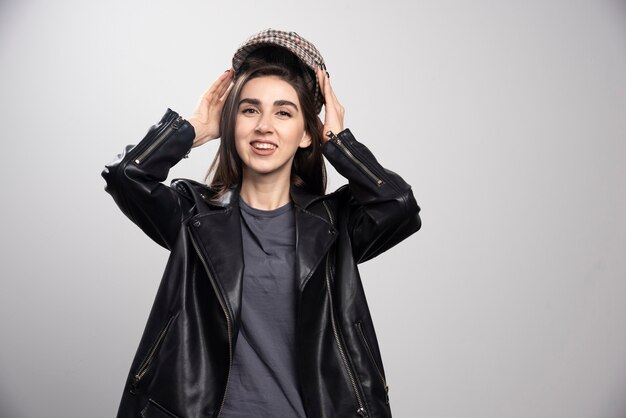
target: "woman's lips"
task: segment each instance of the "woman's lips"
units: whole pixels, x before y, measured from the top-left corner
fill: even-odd
[[[259,155],[270,155],[277,149],[277,145],[274,144],[269,142],[257,141],[253,141],[250,143],[251,149],[252,147],[253,152]]]

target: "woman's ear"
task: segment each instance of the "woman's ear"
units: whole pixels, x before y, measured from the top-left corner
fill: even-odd
[[[301,141],[299,145],[300,148],[306,148],[310,146],[312,141],[311,136],[306,130],[303,134]]]

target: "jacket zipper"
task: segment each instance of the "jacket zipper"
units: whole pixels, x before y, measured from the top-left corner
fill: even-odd
[[[227,323],[227,329],[229,349],[229,366],[226,383],[225,391],[218,411],[216,415],[216,418],[220,416],[222,410],[224,405],[229,382],[233,359],[232,342],[232,329],[230,316],[220,293],[209,270],[208,266],[204,258],[201,254],[198,245],[192,235],[190,235],[193,246],[204,267],[208,277],[224,313]]]
[[[367,417],[368,415],[357,386],[356,381],[348,362],[346,354],[343,348],[339,337],[339,333],[335,319],[330,278],[331,271],[330,266],[330,258],[327,254],[326,261],[326,281],[329,300],[332,327],[334,338],[338,348],[342,361],[347,372],[357,400],[358,408],[356,414],[362,417]],[[322,202],[330,218],[331,224],[334,224],[333,218],[331,213],[327,206],[326,202]]]
[[[343,143],[340,138],[335,135],[332,131],[328,131],[326,134],[350,160],[358,166],[376,185],[381,186],[385,182],[375,175],[364,163],[357,159],[354,155]]]
[[[138,165],[142,163],[144,159],[152,153],[169,135],[173,131],[178,129],[182,120],[182,116],[178,116],[176,120],[175,120],[161,132],[148,148],[143,151],[134,161]]]
[[[131,393],[135,394],[137,386],[142,378],[146,374],[149,369],[151,364],[167,333],[175,317],[174,314],[168,318],[168,320],[165,325],[159,333],[155,341],[150,348],[146,356],[139,366],[133,378],[131,386]]]
[[[361,321],[357,321],[355,324],[361,339],[365,347],[371,361],[374,366],[379,377],[384,387],[386,396],[385,401],[386,399],[386,404],[389,404],[389,400],[388,393],[389,389],[381,370],[378,365],[376,361],[374,356],[373,351],[365,335],[362,325]]]

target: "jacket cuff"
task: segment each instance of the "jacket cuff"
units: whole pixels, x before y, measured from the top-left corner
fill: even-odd
[[[140,166],[146,164],[150,164],[153,156],[166,156],[172,161],[173,165],[181,159],[188,156],[191,149],[195,133],[192,125],[181,117],[178,113],[168,108],[159,122],[151,127],[145,136],[129,153],[128,157],[133,164]]]

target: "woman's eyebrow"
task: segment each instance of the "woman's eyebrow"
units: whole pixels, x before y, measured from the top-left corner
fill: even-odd
[[[278,100],[274,102],[274,106],[292,106],[297,111],[299,111],[298,106],[294,103],[290,101],[286,100]]]
[[[261,101],[259,99],[251,98],[244,98],[239,101],[238,107],[239,106],[243,104],[249,104],[259,106],[261,105]],[[294,103],[288,100],[277,100],[272,104],[275,106],[292,106],[297,111],[299,111],[298,106]]]
[[[259,99],[247,98],[245,98],[240,100],[238,106],[242,106],[241,105],[246,103],[254,105],[259,106],[261,103]]]

